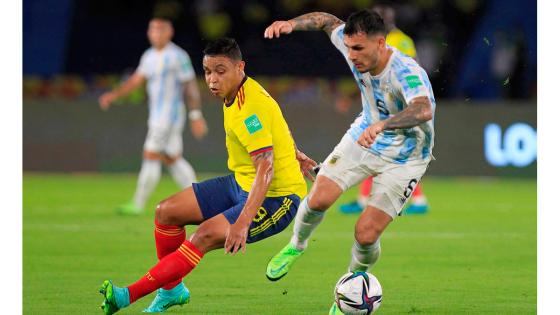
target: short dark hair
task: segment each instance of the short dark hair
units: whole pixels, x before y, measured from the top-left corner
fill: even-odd
[[[173,23],[171,19],[167,17],[163,16],[153,16],[150,20],[150,22],[155,20],[159,20],[164,22],[167,23],[169,23],[172,27],[173,25]]]
[[[225,37],[209,42],[203,51],[203,54],[209,56],[223,55],[235,60],[242,60],[242,56],[241,51],[237,43],[234,39]]]
[[[351,14],[345,24],[344,28],[343,33],[347,35],[353,35],[362,32],[368,35],[379,34],[379,33],[385,36],[387,33],[386,28],[384,22],[382,18],[378,13],[371,9],[364,9],[359,11],[358,11]]]

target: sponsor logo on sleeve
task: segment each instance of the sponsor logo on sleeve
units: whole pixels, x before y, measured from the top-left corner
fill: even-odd
[[[253,114],[244,121],[246,127],[249,133],[252,134],[262,129],[263,127],[261,123],[256,114]]]
[[[419,76],[415,75],[408,75],[410,76],[406,76],[405,78],[409,87],[411,88],[415,88],[422,85],[422,81],[420,80]]]

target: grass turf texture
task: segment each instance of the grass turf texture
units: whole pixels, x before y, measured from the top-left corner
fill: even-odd
[[[426,177],[423,186],[431,205],[430,214],[399,217],[382,236],[382,256],[372,271],[382,283],[384,298],[378,314],[536,314],[536,180],[506,180]],[[157,261],[153,237],[153,209],[156,202],[178,190],[169,177],[164,177],[150,201],[151,208],[140,217],[125,217],[114,214],[114,207],[132,197],[137,175],[65,175],[23,174],[23,314],[101,314],[99,306],[103,298],[97,291],[104,279],[112,279],[115,284],[123,286],[135,281]],[[333,301],[333,287],[340,276],[346,272],[356,216],[342,214],[337,210],[339,203],[351,200],[357,190],[353,187],[329,211],[324,221],[312,236],[306,252],[286,277],[275,283],[266,280],[265,270],[268,259],[287,243],[291,234],[291,226],[279,235],[249,246],[245,255],[228,256],[220,250],[207,254],[198,267],[184,280],[192,294],[191,303],[181,308],[171,308],[169,314],[326,314]],[[151,302],[151,294],[118,314],[137,314]],[[190,225],[187,229],[189,236],[195,229]]]

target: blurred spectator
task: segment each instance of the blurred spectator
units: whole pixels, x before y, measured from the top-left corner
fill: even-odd
[[[201,71],[202,48],[207,40],[226,35],[236,38],[246,53],[248,67],[255,76],[275,76],[343,78],[347,76],[347,67],[336,51],[330,49],[328,38],[322,35],[305,34],[285,39],[283,45],[268,46],[262,39],[265,24],[275,18],[282,18],[310,11],[327,11],[344,19],[353,11],[383,2],[372,0],[354,0],[350,1],[330,0],[197,0],[189,1],[173,0],[121,1],[103,0],[61,1],[45,15],[45,9],[53,0],[30,0],[24,2],[24,76],[41,75],[40,79],[49,79],[58,74],[74,74],[86,78],[100,74],[98,69],[105,69],[109,73],[119,73],[121,69],[135,66],[134,62],[145,46],[144,25],[154,15],[169,17],[177,25],[176,42],[191,53],[195,70]],[[516,98],[533,96],[536,91],[536,5],[534,1],[520,0],[514,5],[505,0],[421,0],[403,1],[390,1],[397,13],[396,24],[416,41],[418,58],[430,76],[434,91],[438,97]],[[309,57],[286,61],[282,56],[295,53]],[[106,47],[118,47],[125,38],[128,49],[113,50]],[[348,109],[349,103],[339,102],[337,108],[343,111]],[[49,58],[38,58],[37,52],[49,52]],[[26,86],[35,86],[31,90],[37,91],[37,79]],[[306,45],[302,45],[299,36],[306,36]],[[51,30],[46,38],[45,29]]]

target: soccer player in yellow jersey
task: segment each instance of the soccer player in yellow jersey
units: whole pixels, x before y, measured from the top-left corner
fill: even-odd
[[[197,183],[163,201],[157,206],[155,218],[155,233],[156,249],[159,262],[135,283],[126,287],[117,287],[108,280],[104,282],[100,291],[105,296],[101,307],[105,314],[112,314],[150,293],[158,289],[157,297],[144,312],[162,312],[174,305],[182,305],[189,301],[190,293],[181,280],[193,270],[207,252],[224,247],[226,253],[234,254],[239,251],[245,251],[246,244],[264,239],[280,232],[288,226],[296,214],[300,201],[307,193],[307,188],[303,175],[312,178],[311,171],[317,163],[298,151],[279,106],[260,84],[245,75],[241,52],[234,39],[224,38],[208,44],[204,51],[203,65],[207,84],[212,94],[223,99],[224,124],[228,157],[228,167],[234,174]],[[195,233],[186,239],[185,225],[200,225]]]
[[[377,5],[372,8],[382,17],[386,27],[387,31],[386,42],[388,45],[398,49],[401,52],[417,60],[417,56],[414,41],[407,35],[398,28],[396,26],[395,17],[395,13],[394,9],[390,6],[386,5]]]
[[[417,59],[417,55],[414,42],[409,36],[396,27],[395,11],[391,6],[383,4],[374,5],[373,9],[382,17],[388,32],[386,38],[386,43],[412,58]],[[373,184],[373,177],[367,177],[362,183],[356,200],[340,206],[340,210],[345,213],[360,213],[364,208]],[[426,213],[428,209],[427,199],[423,192],[422,185],[419,183],[412,192],[412,196],[408,206],[403,211],[404,214],[419,214]],[[338,100],[338,104],[350,104],[350,101],[344,97]]]

